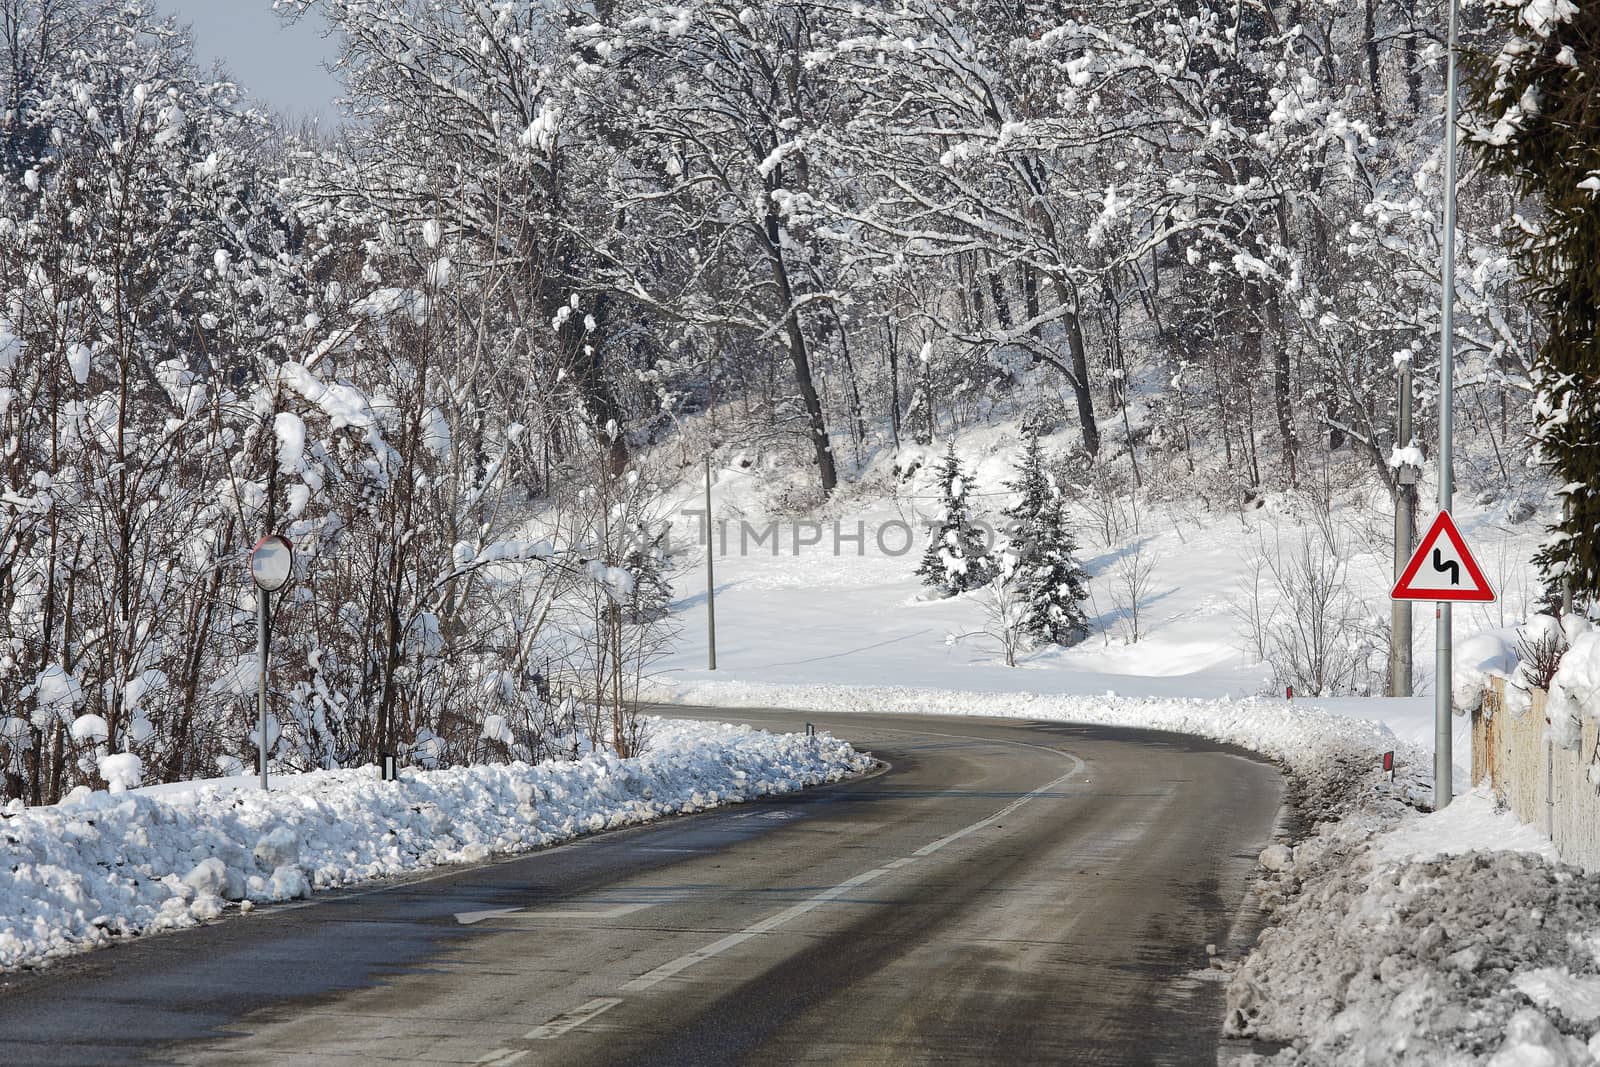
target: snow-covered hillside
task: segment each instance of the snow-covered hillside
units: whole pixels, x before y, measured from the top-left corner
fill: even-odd
[[[1333,537],[1341,549],[1344,596],[1366,692],[1382,693],[1392,571],[1388,498],[1361,481],[1330,493],[1273,494],[1218,511],[1192,496],[1152,501],[1148,492],[1111,501],[1068,492],[1081,560],[1089,572],[1091,636],[1074,647],[1047,646],[1026,652],[1011,669],[987,634],[984,593],[934,600],[914,575],[935,503],[931,480],[935,448],[911,448],[874,458],[857,483],[813,517],[784,515],[788,473],[756,454],[731,452],[713,467],[712,509],[719,524],[715,548],[717,671],[708,668],[701,485],[691,476],[671,504],[679,642],[654,673],[655,693],[712,703],[802,701],[797,686],[893,687],[1009,696],[1003,705],[1017,709],[1016,694],[1117,700],[1056,702],[1056,707],[1117,707],[1143,698],[1260,699],[1263,716],[1277,713],[1286,691],[1251,639],[1248,604],[1255,595],[1265,624],[1283,626],[1297,605],[1257,561]],[[1499,602],[1456,611],[1455,635],[1470,667],[1482,659],[1484,646],[1503,647],[1507,631],[1525,618],[1543,588],[1529,560],[1542,537],[1542,515],[1517,495],[1465,496],[1455,515],[1499,592]],[[1425,605],[1414,610],[1415,698],[1362,700],[1349,693],[1297,693],[1295,703],[1381,724],[1401,742],[1432,748],[1432,616]],[[956,448],[973,477],[969,492],[991,523],[1011,498],[1002,484],[1011,478],[1024,439],[1015,424],[999,423],[962,434]],[[1135,555],[1151,565],[1137,642],[1130,638],[1128,596],[1120,565]],[[1465,720],[1458,723],[1458,751],[1466,758]],[[1118,513],[1108,536],[1106,508]],[[1065,432],[1049,443],[1071,444]]]

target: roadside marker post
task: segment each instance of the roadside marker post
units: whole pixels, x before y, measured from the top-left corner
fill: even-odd
[[[268,748],[267,725],[269,638],[268,622],[272,595],[287,584],[293,572],[293,547],[288,539],[280,535],[268,535],[257,542],[251,553],[249,562],[250,574],[257,588],[258,628],[258,749],[260,786],[264,790],[268,790]]]

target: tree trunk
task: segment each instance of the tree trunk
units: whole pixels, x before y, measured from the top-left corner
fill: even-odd
[[[996,318],[999,325],[1002,329],[1010,329],[1013,324],[1013,319],[1002,279],[999,272],[986,267],[986,272],[991,292],[992,303],[995,309]]]
[[[618,476],[627,468],[631,455],[622,427],[624,423],[624,414],[606,378],[604,363],[601,354],[601,340],[608,328],[612,301],[610,294],[601,293],[596,299],[592,314],[598,325],[592,334],[586,332],[575,315],[562,329],[571,364],[575,368],[597,437],[607,447],[610,473]]]
[[[783,310],[785,331],[796,380],[806,410],[823,493],[831,494],[837,486],[837,472],[823,411],[813,377],[807,344],[794,303],[794,293],[781,248],[778,220],[775,214],[770,213],[765,216],[765,234],[768,253]]]
[[[1386,125],[1386,121],[1380,73],[1380,58],[1376,24],[1376,10],[1378,0],[1365,0],[1364,38],[1365,54],[1368,71],[1368,76],[1374,107],[1380,126]]]
[[[1090,389],[1085,343],[1074,296],[1060,279],[1056,279],[1057,298],[1061,306],[1070,354],[1072,371],[1071,380],[1079,416],[1084,448],[1090,456],[1098,455],[1101,442]]]
[[[833,312],[834,323],[839,335],[840,345],[851,409],[855,451],[855,462],[859,466],[867,432],[864,414],[864,408],[858,384],[857,377],[845,327],[837,313]]]
[[[1271,359],[1274,411],[1280,435],[1284,463],[1290,487],[1297,485],[1297,448],[1294,424],[1291,365],[1288,351],[1280,332],[1276,331],[1278,343]],[[1251,283],[1246,292],[1247,312],[1252,318],[1244,333],[1246,367],[1258,367],[1264,364],[1263,337],[1268,321],[1276,321],[1274,300],[1260,284]]]
[[[891,439],[897,452],[900,447],[901,412],[900,411],[897,336],[892,324],[885,322],[888,345],[887,344],[890,396],[890,419]]]

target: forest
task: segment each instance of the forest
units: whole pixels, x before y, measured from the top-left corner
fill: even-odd
[[[697,476],[706,452],[763,451],[804,475],[782,503],[797,513],[828,507],[875,454],[944,443],[1000,415],[1078,442],[1060,462],[1078,482],[1235,507],[1265,492],[1367,478],[1414,511],[1418,488],[1402,475],[1435,440],[1440,341],[1444,5],[1434,0],[1174,0],[1168,3],[947,0],[685,0],[276,0],[281,18],[325,20],[339,43],[342,121],[315,127],[262,111],[223,71],[199,69],[186,29],[145,0],[0,0],[0,797],[42,804],[136,764],[135,784],[238,772],[255,753],[255,598],[244,560],[261,535],[282,532],[296,546],[296,578],[274,605],[273,758],[290,770],[354,765],[391,750],[425,766],[557,755],[598,743],[625,755],[643,744],[630,695],[672,634],[663,553],[654,529],[667,488]],[[1542,322],[1514,254],[1532,225],[1523,187],[1463,152],[1456,276],[1456,417],[1472,479],[1515,489],[1528,479]],[[1505,143],[1491,116],[1467,109],[1463,142]],[[1462,29],[1467,47],[1494,51],[1476,4]],[[1410,391],[1416,434],[1397,441],[1398,405]]]

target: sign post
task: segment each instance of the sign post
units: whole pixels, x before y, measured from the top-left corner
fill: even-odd
[[[268,789],[268,748],[267,723],[269,642],[268,625],[271,595],[289,582],[293,569],[293,548],[288,539],[279,535],[268,535],[256,544],[250,556],[250,572],[257,589],[258,627],[258,749],[260,785],[263,790]]]
[[[1441,513],[1448,513],[1453,504],[1453,349],[1455,274],[1458,6],[1457,0],[1448,0],[1448,15],[1443,222],[1441,275],[1442,281],[1440,390],[1440,435],[1438,505]],[[1453,793],[1451,753],[1452,743],[1452,604],[1447,600],[1436,603],[1435,758],[1435,811],[1450,804]]]

